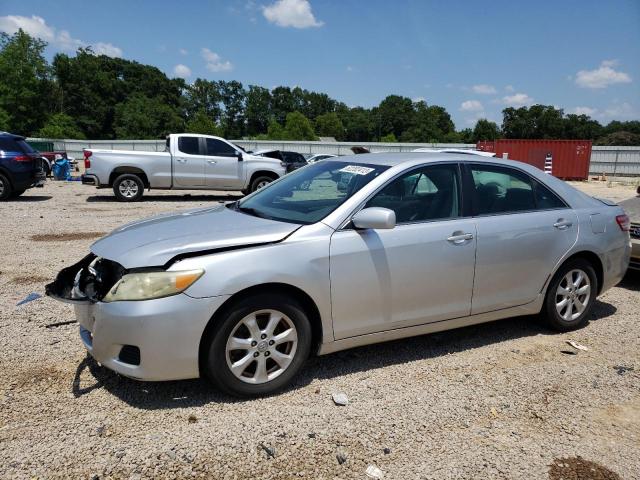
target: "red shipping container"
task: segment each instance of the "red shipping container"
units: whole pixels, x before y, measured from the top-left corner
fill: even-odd
[[[502,139],[494,141],[478,141],[476,148],[483,151],[494,152],[499,159],[507,152],[509,160],[516,160],[533,165],[543,170],[545,169],[545,161],[550,153],[552,164],[552,175],[565,180],[587,180],[588,176],[592,145],[591,140],[538,140],[516,139]]]

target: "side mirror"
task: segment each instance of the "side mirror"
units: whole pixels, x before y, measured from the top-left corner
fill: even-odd
[[[237,160],[239,161],[243,161],[243,156],[242,152],[238,150],[239,151],[236,151]]]
[[[378,207],[372,207],[361,210],[352,217],[352,223],[356,229],[393,229],[396,224],[396,216],[394,211],[386,208]]]

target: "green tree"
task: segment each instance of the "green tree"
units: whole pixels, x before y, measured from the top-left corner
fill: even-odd
[[[603,135],[603,128],[600,123],[586,115],[582,115],[568,114],[564,120],[564,128],[563,137],[569,139],[594,139]]]
[[[342,122],[336,112],[330,112],[318,116],[315,121],[315,130],[318,136],[323,137],[333,137],[340,140],[344,138],[345,129]]]
[[[241,82],[236,81],[220,81],[219,84],[221,88],[222,100],[224,106],[223,123],[224,133],[227,138],[240,138],[244,135],[245,111],[245,103],[246,93]]]
[[[386,135],[381,137],[379,141],[381,142],[388,143],[397,143],[398,141],[394,133],[390,133]]]
[[[271,112],[276,121],[282,125],[285,123],[287,115],[295,110],[295,102],[290,88],[281,86],[273,89],[271,93],[272,100],[271,103]]]
[[[9,131],[10,129],[10,117],[8,113],[2,108],[0,108],[0,131]]]
[[[314,132],[313,127],[309,119],[308,119],[301,113],[296,111],[287,114],[286,118],[285,131],[286,139],[293,140],[317,140],[317,137]]]
[[[640,146],[640,134],[626,131],[615,131],[617,132],[610,133],[598,139],[595,143],[597,145],[622,146]]]
[[[12,132],[28,136],[33,134],[42,126],[47,115],[53,105],[52,99],[53,85],[50,74],[50,68],[43,54],[46,43],[29,35],[21,29],[14,34],[10,36],[5,33],[0,34],[0,107],[9,114],[9,124]]]
[[[392,132],[398,139],[404,131],[411,127],[414,122],[414,112],[412,99],[395,95],[389,95],[382,101],[374,114],[374,118],[377,117],[379,124],[380,135],[386,135]]]
[[[57,113],[50,116],[43,127],[39,130],[37,135],[42,138],[57,139],[82,139],[86,138],[71,116],[63,113]]]
[[[490,121],[486,119],[479,119],[476,124],[472,135],[472,139],[474,143],[479,141],[488,140],[495,140],[500,138],[500,130],[496,123]]]
[[[186,122],[185,133],[192,133],[209,135],[220,136],[222,135],[222,129],[214,122],[212,118],[207,115],[204,110],[202,110],[195,113],[195,115]]]
[[[345,130],[344,139],[347,140],[356,142],[369,141],[373,139],[373,124],[370,110],[359,107],[355,107],[350,109],[345,106],[345,108],[338,112],[338,114],[344,126]]]
[[[245,110],[246,124],[247,134],[251,136],[267,132],[271,115],[271,94],[269,90],[260,86],[250,85],[246,95]]]
[[[158,98],[149,98],[138,94],[133,96],[126,101],[116,106],[115,113],[114,126],[117,138],[128,139],[151,139],[162,138],[169,134],[183,130],[184,124],[176,109],[164,103]]]
[[[210,118],[217,123],[221,122],[222,118],[222,95],[221,88],[218,82],[205,80],[198,78],[192,84],[187,86],[184,91],[184,106],[187,117],[192,117],[199,112],[204,112],[206,116]]]
[[[502,129],[506,138],[541,139],[552,139],[563,138],[564,130],[564,123],[563,110],[552,106],[540,105],[534,105],[528,108],[522,107],[517,109],[510,107],[503,110],[503,122]]]
[[[267,135],[267,139],[272,140],[283,140],[287,139],[286,133],[284,129],[281,124],[274,119],[272,119],[268,127]]]

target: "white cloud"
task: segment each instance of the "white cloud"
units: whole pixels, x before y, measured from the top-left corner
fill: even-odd
[[[122,50],[118,47],[117,47],[110,43],[99,42],[91,46],[94,52],[99,55],[105,55],[111,57],[122,57]]]
[[[519,107],[532,104],[534,101],[534,99],[528,95],[524,93],[514,93],[516,94],[504,96],[502,100],[504,104],[510,106]]]
[[[20,29],[33,36],[45,41],[58,50],[71,52],[83,47],[91,47],[96,54],[114,57],[121,57],[123,53],[121,49],[109,43],[98,42],[92,45],[79,39],[73,38],[67,30],[58,30],[54,27],[47,25],[43,18],[35,15],[29,17],[13,15],[0,17],[0,31],[12,35]]]
[[[262,8],[264,17],[270,22],[282,27],[292,27],[300,29],[323,26],[323,22],[316,19],[311,9],[311,6],[308,0],[279,0],[268,6]]]
[[[476,100],[468,100],[461,103],[460,109],[461,111],[472,112],[479,112],[484,110],[484,108],[481,102]]]
[[[188,55],[189,51],[183,48],[181,48],[180,50],[179,48],[179,53],[184,56]]]
[[[515,89],[512,85],[508,85],[505,87],[505,91],[510,92],[514,92],[515,90]]]
[[[346,68],[347,73],[348,72],[352,72],[356,71],[356,68],[350,65],[349,64]]]
[[[497,91],[495,87],[491,85],[483,84],[480,84],[472,86],[472,91],[477,94],[481,94],[488,95],[497,93]]]
[[[601,116],[604,118],[622,120],[632,119],[636,119],[640,117],[640,114],[630,103],[624,102],[622,103],[615,103],[604,110]]]
[[[425,97],[419,96],[414,98],[411,100],[415,103],[424,102],[426,102],[426,101]]]
[[[581,115],[594,116],[598,111],[597,109],[585,106],[578,106],[571,110],[570,113],[573,113],[577,115]]]
[[[618,62],[614,60],[606,60],[601,63],[599,67],[593,70],[581,70],[577,72],[575,79],[575,83],[582,88],[602,89],[614,84],[625,83],[629,83],[632,81],[630,76],[627,73],[615,70],[613,67],[617,66]]]
[[[212,72],[224,72],[233,70],[233,64],[227,60],[223,60],[221,56],[207,48],[202,48],[201,53],[202,58],[205,60],[207,69]]]
[[[185,79],[192,75],[191,74],[191,69],[185,65],[181,64],[179,64],[175,66],[173,70],[174,76]]]

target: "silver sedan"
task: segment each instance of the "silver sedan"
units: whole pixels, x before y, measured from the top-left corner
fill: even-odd
[[[90,254],[72,267],[64,268],[46,290],[50,296],[74,304],[83,344],[99,363],[123,375],[140,380],[172,380],[206,376],[226,392],[242,396],[264,395],[285,387],[302,367],[308,356],[522,315],[541,314],[555,330],[568,331],[585,325],[596,297],[620,281],[630,260],[629,220],[620,206],[588,196],[531,166],[517,162],[449,153],[411,153],[407,154],[368,154],[330,159],[304,167],[237,202],[182,213],[160,216],[123,226],[92,245]]]

